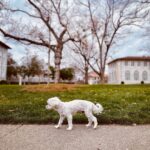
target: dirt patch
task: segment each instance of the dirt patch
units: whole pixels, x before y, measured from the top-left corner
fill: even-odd
[[[46,85],[46,84],[44,85],[26,85],[23,87],[23,91],[38,92],[44,92],[59,91],[67,91],[74,90],[81,87],[83,87],[86,85],[69,84],[52,84]]]

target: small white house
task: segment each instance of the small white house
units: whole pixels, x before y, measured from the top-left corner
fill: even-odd
[[[1,41],[0,42],[0,82],[2,80],[6,80],[7,65],[7,57],[8,49],[10,49],[10,47]]]
[[[146,57],[142,56],[144,57],[125,57],[116,59],[108,63],[109,76],[108,77],[108,83],[113,84],[119,84],[123,83],[128,84],[135,84],[146,83],[150,83],[150,56]]]
[[[90,85],[95,84],[99,84],[100,82],[100,77],[98,76],[99,75],[94,72],[92,70],[90,73],[89,71],[88,78],[88,82]]]

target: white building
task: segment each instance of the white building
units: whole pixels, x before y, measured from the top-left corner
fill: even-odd
[[[7,65],[7,54],[9,48],[10,50],[10,47],[4,43],[0,41],[0,82],[2,80],[6,80]]]
[[[146,83],[150,83],[150,56],[146,57],[142,56],[144,57],[129,57],[119,58],[112,61],[108,63],[108,68],[109,72],[108,83],[113,84],[119,84],[123,83],[128,84],[135,84]]]

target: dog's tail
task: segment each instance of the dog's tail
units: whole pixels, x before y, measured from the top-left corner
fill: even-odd
[[[97,103],[98,104],[93,104],[93,111],[96,115],[97,114],[101,113],[104,109],[101,104]]]

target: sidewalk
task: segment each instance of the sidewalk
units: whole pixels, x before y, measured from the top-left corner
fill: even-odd
[[[91,128],[86,128],[85,125],[74,125],[74,129],[71,131],[65,131],[66,125],[65,125],[60,129],[55,129],[53,125],[0,125],[0,150],[149,150],[150,146],[150,125],[138,126],[131,126],[109,125],[100,125],[95,131]]]

